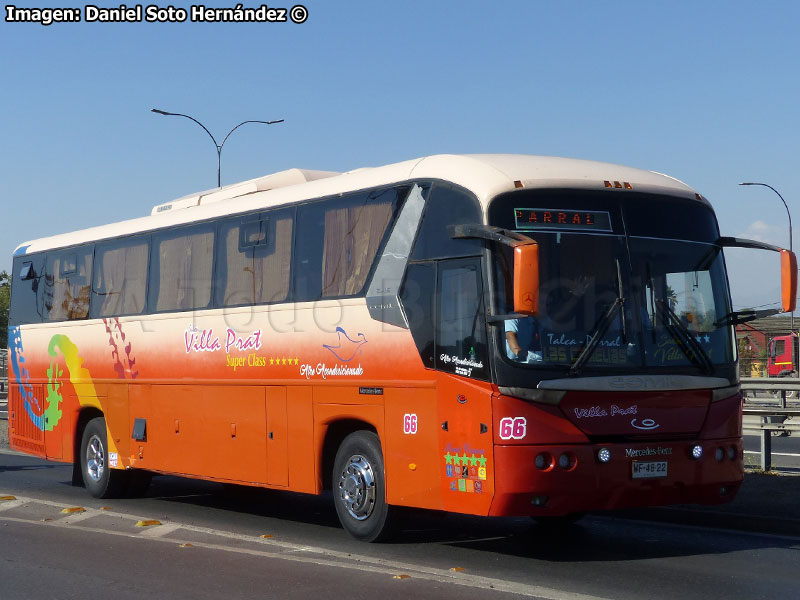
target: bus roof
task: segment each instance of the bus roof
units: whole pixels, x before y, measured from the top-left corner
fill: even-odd
[[[19,255],[190,223],[223,216],[289,204],[412,180],[445,180],[468,189],[476,195],[485,210],[489,201],[498,194],[518,188],[559,188],[598,189],[613,188],[667,194],[707,201],[687,185],[672,177],[651,171],[587,160],[540,156],[505,154],[434,155],[379,167],[362,168],[344,173],[293,169],[199,193],[192,194],[168,203],[155,206],[149,216],[29,241],[19,245],[13,255]]]

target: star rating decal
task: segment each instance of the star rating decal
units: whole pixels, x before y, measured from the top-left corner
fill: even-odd
[[[443,455],[446,467],[446,476],[451,479],[450,489],[454,491],[474,493],[483,493],[483,482],[487,480],[487,471],[486,467],[488,460],[483,454],[478,455],[464,451],[460,454],[449,451]]]
[[[270,357],[269,362],[270,366],[299,365],[299,357]]]

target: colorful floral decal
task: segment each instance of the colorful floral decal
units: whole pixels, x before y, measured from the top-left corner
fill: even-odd
[[[114,368],[119,379],[135,379],[138,375],[138,369],[136,366],[136,360],[133,354],[131,343],[126,341],[126,337],[121,324],[118,318],[111,318],[109,319],[103,319],[106,331],[109,335],[109,344],[112,350],[112,358],[114,361]]]

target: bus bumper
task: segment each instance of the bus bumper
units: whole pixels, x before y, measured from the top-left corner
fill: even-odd
[[[489,514],[493,516],[557,516],[577,512],[675,504],[716,504],[732,501],[743,481],[743,444],[741,438],[658,442],[551,446],[494,446],[495,494]],[[603,462],[597,457],[603,449],[609,452],[609,462]],[[702,446],[702,455],[698,458],[693,457],[693,448]],[[656,463],[647,465],[633,463]]]

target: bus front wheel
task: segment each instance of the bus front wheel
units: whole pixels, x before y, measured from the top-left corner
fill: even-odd
[[[334,463],[332,487],[336,511],[343,527],[351,536],[362,541],[370,542],[384,540],[390,535],[393,513],[385,498],[385,478],[383,460],[379,438],[375,433],[367,431],[358,431],[347,436],[338,449]]]

